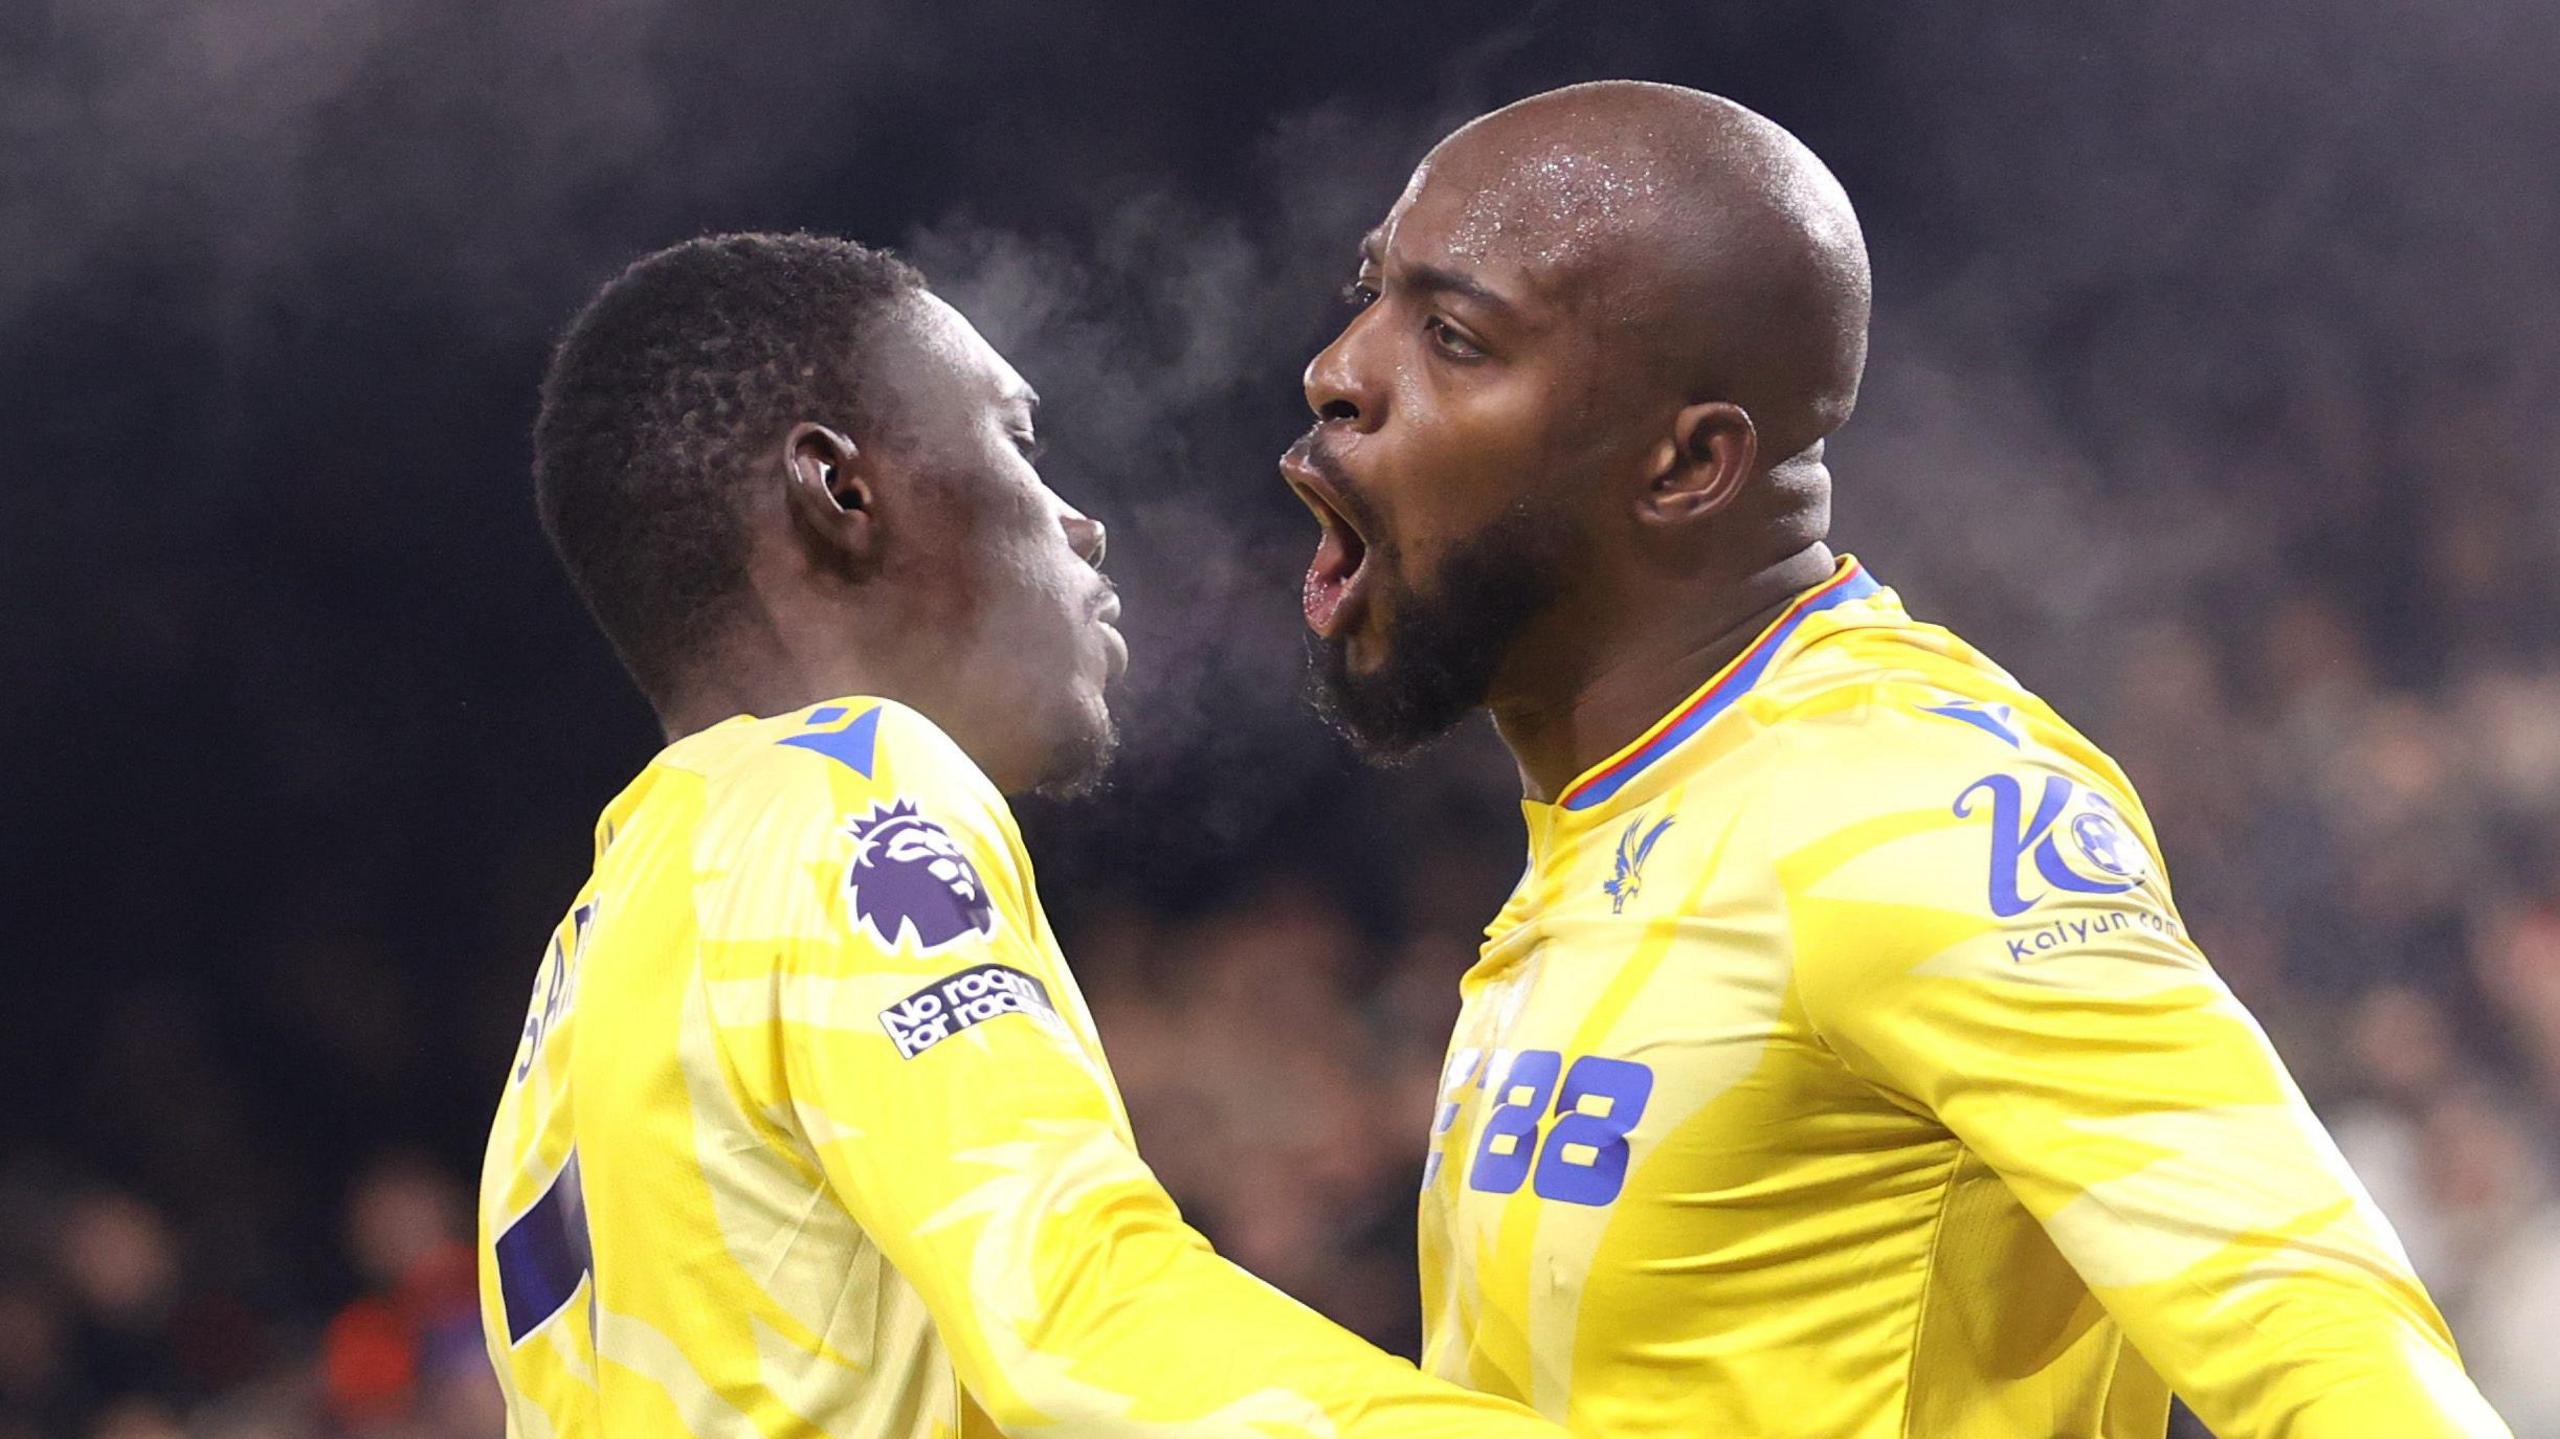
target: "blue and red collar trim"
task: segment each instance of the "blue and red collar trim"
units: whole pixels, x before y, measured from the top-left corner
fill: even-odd
[[[1558,800],[1561,809],[1585,811],[1606,802],[1645,769],[1662,759],[1753,688],[1786,641],[1807,617],[1838,605],[1876,593],[1881,587],[1856,560],[1843,558],[1837,574],[1802,595],[1746,649],[1680,707],[1617,756],[1575,782]]]

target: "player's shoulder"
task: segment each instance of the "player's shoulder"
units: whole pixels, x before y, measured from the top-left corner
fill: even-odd
[[[832,813],[865,800],[927,805],[969,821],[1005,814],[1006,805],[993,783],[957,743],[925,714],[892,700],[858,695],[827,700],[770,718],[740,720],[706,731],[671,749],[663,762],[695,772],[706,787],[706,809],[713,813],[798,808]]]
[[[1808,793],[1821,795],[1830,814],[1885,812],[1934,802],[1945,806],[1985,776],[2001,772],[2054,774],[2128,805],[2137,803],[2129,783],[2110,757],[2007,671],[1941,627],[1906,621],[1893,626],[1846,631],[1811,648],[1755,698],[1778,792],[1800,810]]]
[[[2165,934],[2174,924],[2155,834],[2124,772],[2044,701],[1988,660],[1939,631],[1910,644],[1872,642],[1795,673],[1762,715],[1767,850],[1800,928],[1815,936],[1848,936],[1854,943],[1809,945],[1814,952],[1866,955],[1893,950],[1876,928],[1953,943],[1956,935],[1999,936],[2018,926],[2120,925],[2155,921]]]
[[[2113,891],[2157,873],[2157,839],[2132,785],[2114,761],[2011,675],[1941,629],[1912,625],[1868,633],[1795,667],[1762,703],[1763,775],[1768,851],[1791,887],[1865,896],[1974,893],[1996,912],[2013,889],[1997,877],[2021,862],[2034,874],[2061,874],[2064,887],[2083,885]]]
[[[915,844],[959,849],[992,881],[1022,869],[1017,830],[1002,795],[957,743],[925,714],[889,699],[848,695],[768,718],[734,720],[671,748],[660,764],[693,771],[702,789],[693,838],[696,872],[704,876],[837,864],[861,848],[867,835],[879,843],[905,835]]]
[[[835,952],[868,937],[867,954],[920,953],[996,927],[1000,911],[1018,913],[1027,907],[1031,880],[1009,812],[993,783],[929,716],[878,697],[848,696],[769,718],[735,721],[697,737],[704,742],[667,758],[699,775],[704,795],[692,841],[696,915],[707,940],[751,940],[736,957],[763,964],[778,936],[818,942],[809,952]]]

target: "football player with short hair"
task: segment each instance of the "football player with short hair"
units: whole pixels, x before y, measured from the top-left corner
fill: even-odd
[[[826,1435],[921,1439],[993,1433],[1546,1439],[1557,1431],[1515,1404],[1425,1378],[1213,1255],[1139,1161],[1092,1023],[1047,926],[1005,794],[1085,784],[1111,748],[1104,689],[1126,663],[1100,525],[1061,501],[1034,470],[1034,393],[907,265],[852,243],[807,236],[736,235],[685,243],[634,264],[579,315],[552,360],[535,435],[538,510],[572,579],[658,713],[669,741],[597,823],[594,868],[549,945],[495,1121],[479,1192],[484,1325],[515,1435]]]

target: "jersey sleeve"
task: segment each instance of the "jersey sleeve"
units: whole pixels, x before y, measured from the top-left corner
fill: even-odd
[[[1188,1225],[1135,1151],[1097,1042],[1041,927],[1032,874],[999,797],[951,743],[917,716],[893,710],[880,721],[869,773],[853,778],[780,755],[762,763],[767,794],[724,842],[752,872],[728,876],[735,901],[776,911],[727,917],[728,930],[778,936],[753,956],[775,990],[781,1089],[825,1184],[924,1301],[969,1394],[1006,1432],[1066,1435],[1405,1436],[1553,1436],[1561,1432],[1511,1403],[1429,1379],[1224,1260]]]
[[[1934,1118],[2002,1177],[2144,1356],[2222,1438],[2501,1436],[2508,1433],[2461,1370],[2450,1336],[2389,1227],[2295,1086],[2263,1033],[2191,943],[2171,900],[2146,819],[2114,767],[2042,750],[2004,720],[1941,710],[1880,711],[1807,731],[1773,779],[1772,844],[1797,953],[1798,987],[1816,1034],[1893,1103]]]

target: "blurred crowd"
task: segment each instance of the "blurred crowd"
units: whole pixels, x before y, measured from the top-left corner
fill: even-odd
[[[315,1439],[326,1434],[398,1439],[487,1439],[504,1431],[504,1414],[480,1339],[468,1208],[453,1173],[424,1159],[402,1156],[384,1160],[356,1179],[345,1201],[342,1234],[309,1236],[312,1243],[342,1245],[352,1269],[351,1293],[333,1314],[300,1312],[258,1303],[254,1261],[244,1270],[240,1255],[209,1253],[197,1239],[208,1217],[70,1176],[43,1175],[24,1165],[0,1194],[0,1436],[90,1436],[94,1439]]]
[[[2458,656],[2423,690],[2391,684],[2346,611],[2297,594],[2247,623],[2164,627],[2130,642],[2113,704],[2086,721],[2147,792],[2191,926],[2268,1029],[2406,1242],[2484,1386],[2524,1436],[2560,1436],[2560,1371],[2542,1353],[2560,1313],[2560,1186],[2548,1140],[2560,1089],[2560,676],[2529,652]],[[1364,913],[1285,855],[1237,901],[1191,915],[1129,901],[1082,905],[1068,935],[1147,1153],[1189,1214],[1238,1260],[1383,1344],[1411,1353],[1419,1337],[1411,1233],[1423,1125],[1474,931],[1509,878],[1510,838],[1419,831],[1401,838],[1411,869],[1386,913]],[[334,1233],[241,1235],[185,1192],[142,1193],[27,1159],[0,1179],[0,1439],[56,1435],[149,1439],[165,1435],[486,1439],[502,1427],[476,1333],[462,1169],[400,1152],[351,1177]],[[284,1262],[258,1245],[332,1246],[333,1302],[277,1298],[261,1275]],[[167,1123],[203,1118],[172,1102]]]

